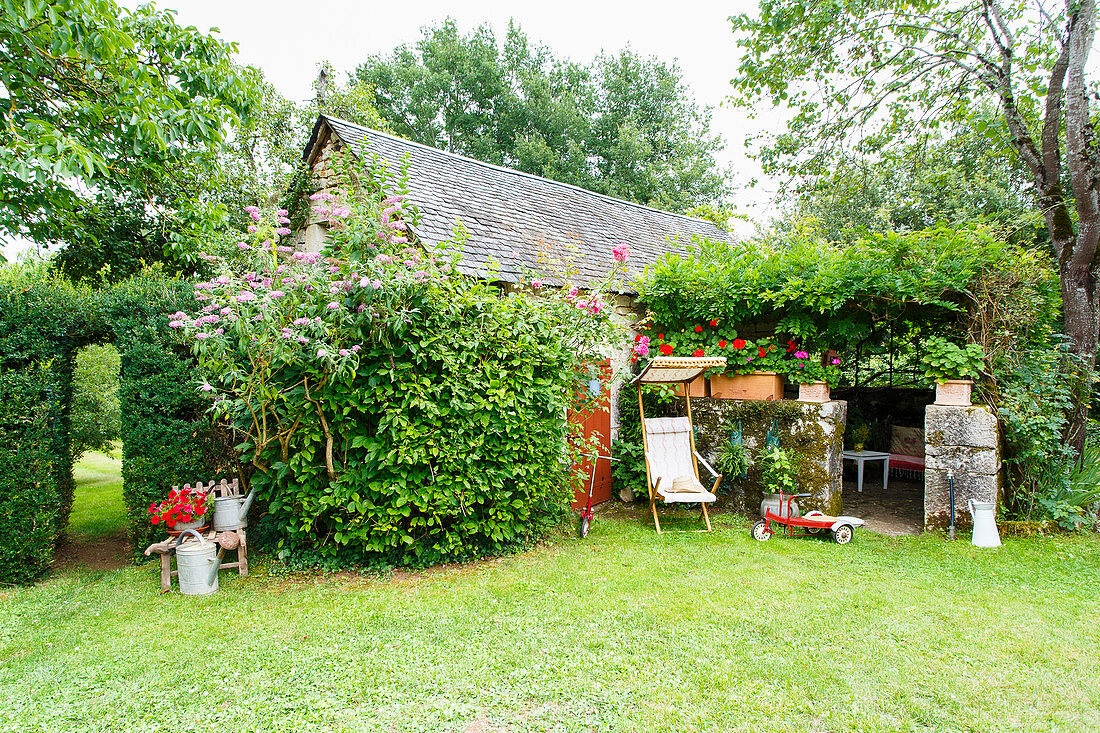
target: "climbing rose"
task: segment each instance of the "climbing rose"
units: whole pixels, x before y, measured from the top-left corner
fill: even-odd
[[[743,349],[746,345],[745,340],[739,338],[732,341],[732,345],[734,349]]]
[[[667,356],[673,354],[673,347],[669,344],[662,344],[659,349],[661,354]]]
[[[613,255],[616,262],[625,262],[629,256],[630,253],[629,246],[624,242],[613,248]]]
[[[694,358],[695,357],[703,357],[705,354],[703,349],[696,349],[693,353]]]

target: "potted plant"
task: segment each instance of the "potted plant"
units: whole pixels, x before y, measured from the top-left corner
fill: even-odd
[[[853,430],[853,447],[856,452],[863,452],[866,443],[870,436],[870,430],[867,423],[861,423]]]
[[[795,350],[792,355],[788,372],[792,380],[799,384],[799,395],[798,400],[803,402],[822,403],[830,401],[830,382],[835,383],[837,376],[837,371],[840,361],[839,357],[826,355],[815,359],[805,350]]]
[[[783,376],[776,371],[781,354],[774,342],[764,339],[756,341],[735,338],[729,341],[723,340],[718,342],[718,352],[727,358],[728,368],[726,373],[713,375],[710,379],[710,389],[711,397],[720,399],[773,400],[781,399],[783,392]]]
[[[980,345],[971,343],[962,347],[942,337],[932,337],[925,344],[926,351],[923,357],[926,378],[934,379],[937,385],[935,405],[967,406],[971,405],[971,392],[974,378],[978,376],[983,365],[984,353]]]
[[[186,485],[182,488],[174,488],[169,491],[166,500],[152,503],[149,508],[150,522],[154,525],[165,525],[170,535],[177,535],[190,529],[201,529],[208,524],[208,515],[212,513],[212,503],[207,493]]]
[[[761,517],[765,516],[768,508],[780,516],[785,516],[788,509],[787,500],[780,502],[780,492],[789,497],[797,492],[794,476],[794,472],[789,455],[785,450],[778,446],[773,446],[767,450],[762,459],[763,463],[762,476],[765,487],[765,495],[760,507]],[[797,502],[791,502],[790,507],[792,514],[797,515],[798,509]]]

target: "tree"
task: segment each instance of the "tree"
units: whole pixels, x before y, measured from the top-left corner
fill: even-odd
[[[869,232],[881,230],[912,231],[931,228],[941,224],[965,227],[980,221],[1006,233],[1013,241],[1047,243],[1046,232],[1030,196],[1030,176],[1019,159],[970,128],[962,128],[947,138],[934,133],[875,156],[845,156],[835,161],[830,170],[819,175],[802,177],[796,184],[788,217],[775,224],[782,231],[810,218],[822,236],[831,241],[848,243]]]
[[[121,436],[121,420],[119,390],[120,355],[116,348],[110,345],[91,345],[80,350],[76,356],[73,380],[73,392],[70,428],[70,447],[74,461],[89,450],[105,451]]]
[[[374,90],[377,110],[397,134],[422,143],[637,202],[679,211],[702,205],[720,206],[729,192],[725,176],[713,156],[722,146],[720,138],[709,131],[710,109],[697,107],[676,66],[626,50],[614,55],[604,55],[588,66],[555,57],[547,47],[531,44],[516,23],[510,23],[502,48],[488,25],[463,36],[451,18],[440,25],[426,30],[415,47],[400,46],[390,56],[374,56],[356,69],[356,79]]]
[[[2,0],[0,16],[0,231],[49,243],[96,231],[87,227],[87,210],[97,197],[126,206],[163,206],[163,189],[197,158],[214,154],[229,136],[233,123],[250,112],[254,93],[246,74],[231,62],[235,46],[176,23],[173,13],[147,6],[125,11],[110,0]],[[173,202],[180,217],[205,220],[207,200],[182,197]],[[195,217],[181,210],[194,200],[198,208]]]
[[[764,149],[763,160],[770,169],[802,173],[821,173],[846,141],[862,152],[871,152],[932,127],[976,123],[975,128],[1016,151],[1030,173],[1038,210],[1043,216],[1058,263],[1066,334],[1089,369],[1095,364],[1100,333],[1100,260],[1097,255],[1100,236],[1100,158],[1092,128],[1090,100],[1096,86],[1085,79],[1085,67],[1095,34],[1096,0],[1068,0],[1063,8],[998,0],[855,0],[846,3],[763,0],[758,16],[741,15],[731,19],[745,53],[733,82],[738,100],[747,104],[765,97],[795,110],[786,130]],[[1081,449],[1088,412],[1087,389],[1079,389],[1066,438]],[[984,104],[993,104],[1001,115],[997,126],[975,117]]]

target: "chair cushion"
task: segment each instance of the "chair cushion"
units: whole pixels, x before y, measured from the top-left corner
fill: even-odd
[[[925,453],[925,441],[924,430],[920,428],[893,425],[891,429],[892,436],[889,453],[907,456],[918,456],[923,457]]]

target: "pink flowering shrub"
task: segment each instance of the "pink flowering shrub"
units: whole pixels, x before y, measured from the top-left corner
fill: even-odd
[[[258,469],[251,482],[263,499],[284,557],[339,564],[378,560],[421,563],[474,557],[522,546],[567,515],[572,492],[563,452],[570,449],[571,427],[561,416],[576,406],[590,367],[617,336],[605,290],[519,289],[509,293],[456,272],[459,251],[453,242],[431,250],[409,239],[418,214],[376,169],[358,170],[359,189],[349,185],[316,197],[313,204],[329,222],[330,240],[324,253],[301,253],[283,245],[278,217],[259,210],[252,235],[242,240],[243,266],[221,265],[217,276],[194,285],[199,309],[172,314],[172,325],[197,354],[201,369],[196,388],[242,436],[243,459]]]

